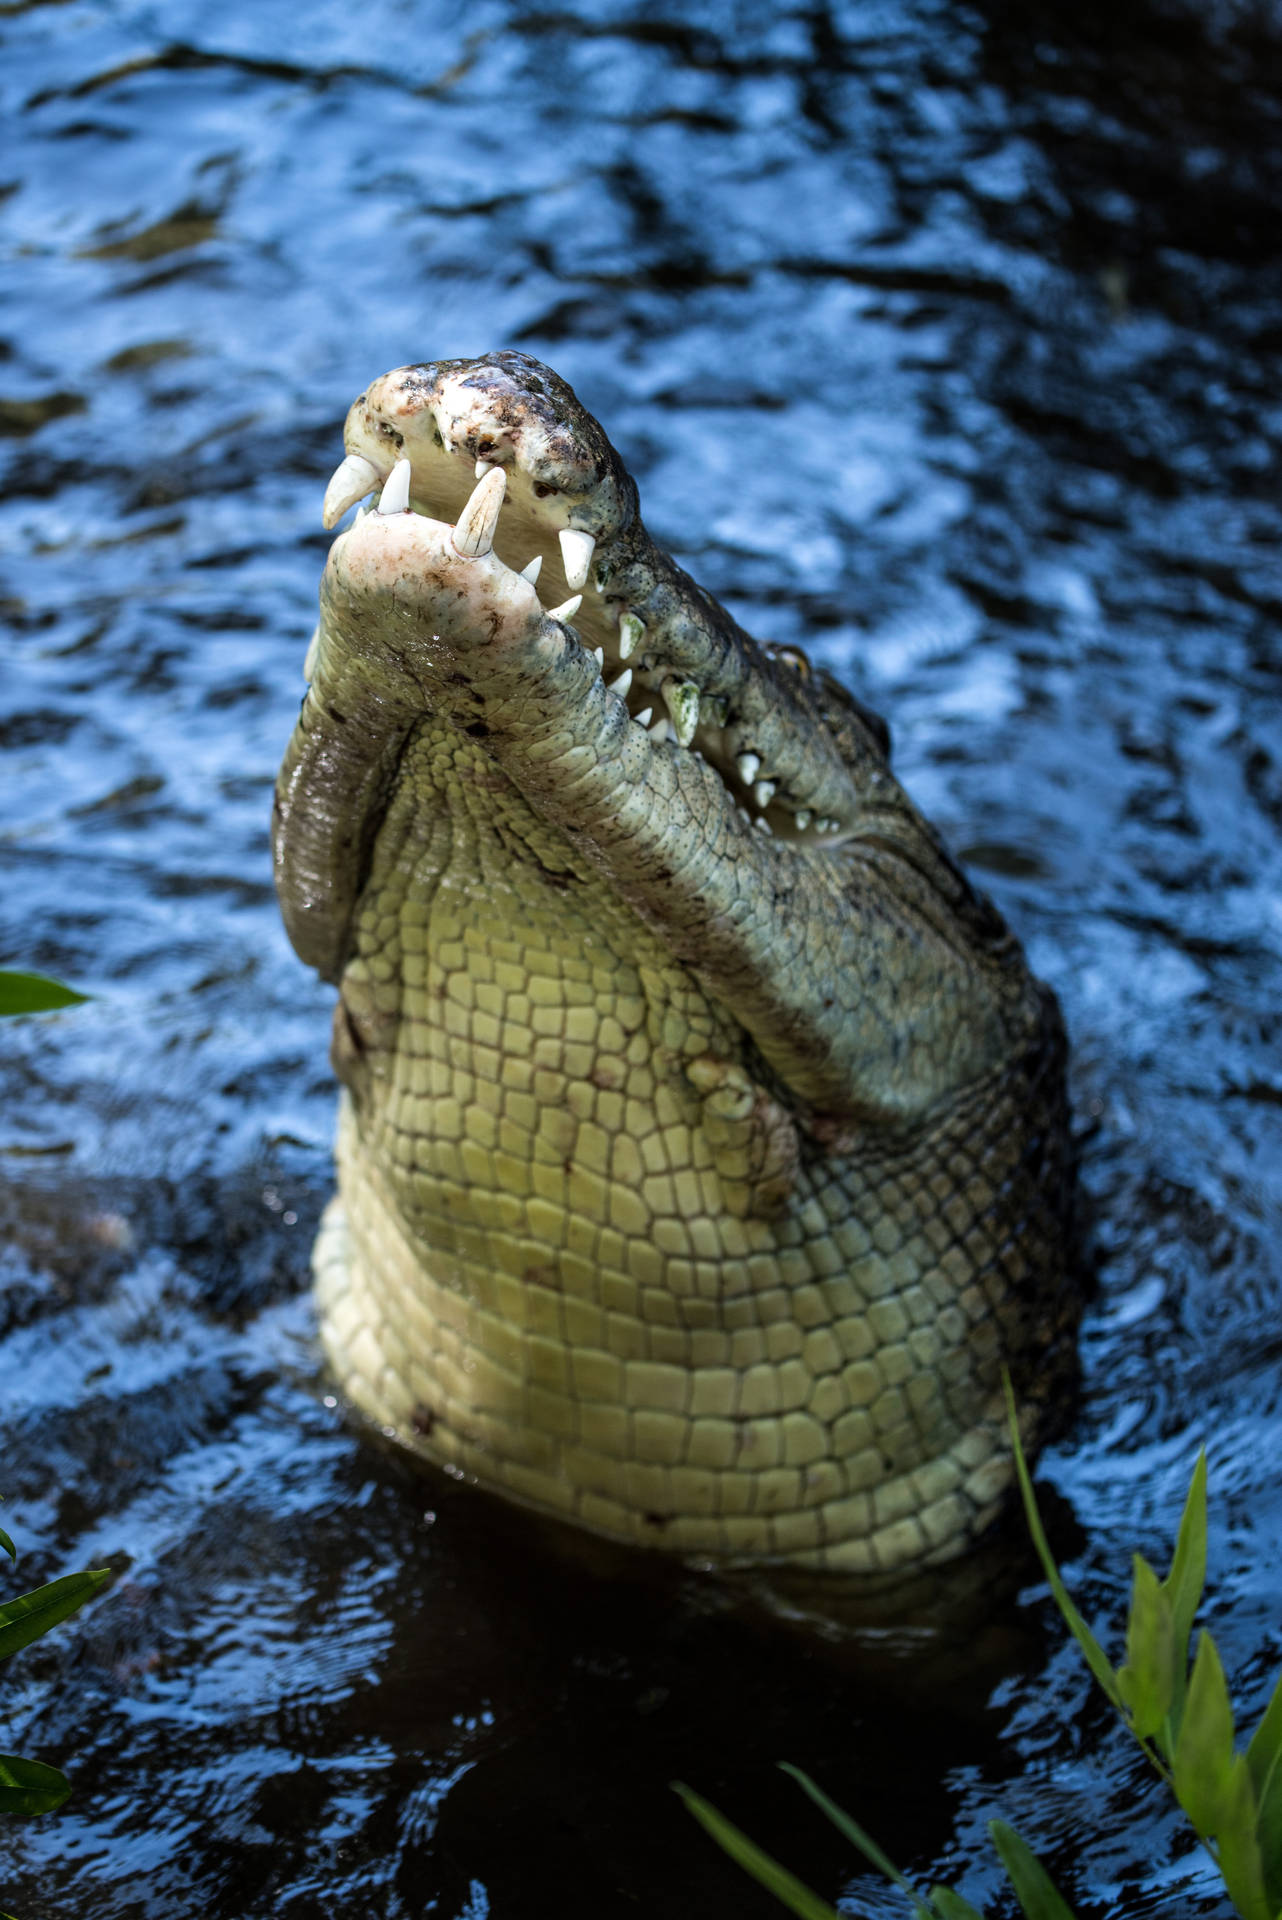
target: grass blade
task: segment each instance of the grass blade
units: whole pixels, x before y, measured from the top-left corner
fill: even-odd
[[[16,1549],[9,1535],[4,1530],[0,1528],[0,1548],[7,1552],[12,1561],[16,1562],[17,1556]]]
[[[1227,1889],[1243,1920],[1273,1920],[1274,1908],[1267,1895],[1261,1853],[1256,1836],[1256,1798],[1246,1757],[1239,1754],[1234,1761],[1221,1812],[1217,1841],[1218,1864]]]
[[[87,997],[57,981],[35,973],[19,971],[0,970],[0,1015],[21,1015],[48,1011],[84,1003]]]
[[[56,1769],[42,1763],[12,1756],[0,1756],[0,1812],[27,1816],[43,1814],[55,1810],[68,1798],[71,1788],[65,1777]]]
[[[1003,1376],[1015,1468],[1028,1526],[1039,1561],[1061,1614],[1083,1653],[1091,1672],[1111,1702],[1125,1715],[1126,1710],[1116,1673],[1100,1645],[1075,1606],[1065,1587],[1045,1536],[1020,1438],[1014,1394],[1009,1374]]]
[[[917,1892],[879,1846],[851,1816],[838,1806],[802,1771],[790,1763],[781,1763],[781,1769],[795,1779],[830,1821],[859,1851],[911,1900],[917,1913],[926,1920],[933,1920],[928,1907]]]
[[[1176,1796],[1202,1839],[1217,1834],[1226,1811],[1234,1763],[1234,1721],[1221,1660],[1210,1633],[1201,1633],[1173,1761],[1173,1777]]]
[[[931,1890],[930,1897],[940,1920],[985,1920],[985,1916],[969,1902],[953,1890],[943,1885],[935,1885]]]
[[[0,1659],[7,1658],[77,1611],[89,1597],[112,1577],[109,1568],[70,1574],[0,1606]]]
[[[1257,1804],[1256,1830],[1267,1890],[1274,1909],[1282,1911],[1282,1681],[1280,1677],[1264,1715],[1247,1748],[1246,1760],[1251,1773]]]
[[[1173,1751],[1179,1728],[1187,1686],[1188,1650],[1193,1621],[1204,1590],[1207,1550],[1207,1465],[1205,1449],[1200,1449],[1184,1507],[1170,1572],[1161,1586],[1170,1603],[1173,1622],[1176,1682],[1171,1708],[1168,1747]]]
[[[671,1782],[672,1787],[696,1819],[731,1858],[802,1920],[843,1920],[843,1916],[752,1841],[713,1806],[681,1782]]]
[[[1127,1662],[1118,1675],[1119,1688],[1130,1710],[1134,1732],[1141,1739],[1150,1738],[1165,1728],[1175,1691],[1175,1630],[1170,1599],[1150,1566],[1138,1553],[1133,1556],[1133,1583],[1127,1630]]]
[[[1034,1854],[1013,1828],[998,1819],[988,1823],[988,1830],[1005,1868],[1027,1920],[1075,1920],[1075,1916]]]

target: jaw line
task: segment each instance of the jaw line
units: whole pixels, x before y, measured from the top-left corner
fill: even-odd
[[[596,584],[598,564],[609,557],[611,539],[602,539],[581,589],[572,589],[566,579],[560,529],[524,497],[532,484],[515,461],[476,461],[465,447],[451,447],[434,402],[428,404],[402,446],[384,445],[350,414],[344,439],[347,451],[326,492],[326,521],[333,525],[358,499],[381,489],[399,459],[411,462],[409,512],[453,528],[485,474],[500,466],[509,478],[493,541],[493,551],[512,573],[523,574],[536,557],[541,561],[534,593],[545,612],[571,626],[575,637],[589,654],[595,653],[607,690],[621,682],[626,709],[634,722],[647,711],[651,719],[637,731],[647,733],[653,751],[692,752],[716,772],[726,803],[755,834],[812,850],[835,848],[847,837],[838,823],[784,798],[775,804],[775,783],[762,779],[756,754],[744,754],[722,731],[713,708],[707,708],[691,736],[682,717],[683,683],[659,664],[651,671],[643,626],[625,607],[605,602]],[[374,477],[359,494],[361,461]]]

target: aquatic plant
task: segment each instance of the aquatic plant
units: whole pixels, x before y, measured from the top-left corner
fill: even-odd
[[[1188,1643],[1206,1579],[1206,1453],[1200,1452],[1187,1496],[1170,1571],[1163,1581],[1139,1553],[1134,1556],[1124,1664],[1115,1669],[1068,1594],[1045,1537],[1018,1431],[1013,1395],[1007,1380],[1008,1413],[1018,1479],[1032,1541],[1058,1607],[1094,1678],[1177,1801],[1215,1862],[1241,1920],[1282,1920],[1282,1676],[1244,1752],[1236,1749],[1234,1716],[1222,1663],[1210,1632],[1201,1631],[1190,1672]],[[690,1788],[673,1782],[689,1810],[732,1858],[803,1920],[842,1920],[835,1910]],[[979,1910],[952,1888],[935,1884],[927,1895],[915,1890],[868,1834],[797,1767],[782,1766],[864,1856],[906,1893],[917,1920],[986,1920]],[[1006,1822],[992,1820],[987,1827],[1026,1920],[1075,1920],[1071,1909],[1026,1843]]]
[[[49,1011],[85,1002],[86,996],[53,979],[33,972],[0,970],[0,1015],[14,1016]]]
[[[109,1568],[72,1573],[0,1605],[0,1660],[6,1659],[75,1613],[110,1577]],[[0,1813],[29,1816],[52,1812],[68,1798],[72,1787],[60,1770],[41,1762],[11,1755],[0,1755]],[[56,980],[30,972],[0,970],[0,1015],[18,1015],[49,1011],[83,1002],[86,997]],[[17,1552],[11,1537],[0,1527],[0,1548],[16,1563]]]
[[[0,1605],[0,1660],[6,1659],[72,1615],[111,1577],[109,1568],[72,1573]],[[72,1788],[60,1770],[41,1762],[0,1754],[0,1812],[21,1815],[35,1815],[52,1811],[64,1802]],[[16,1562],[16,1547],[7,1533],[0,1528],[0,1548]]]

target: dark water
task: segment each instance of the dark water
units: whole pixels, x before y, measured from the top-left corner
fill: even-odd
[[[325,542],[318,509],[349,399],[371,375],[407,360],[519,344],[569,377],[630,458],[655,532],[762,637],[809,644],[892,718],[904,778],[1011,917],[1066,1006],[1102,1282],[1085,1330],[1081,1412],[1041,1472],[1047,1511],[1087,1613],[1115,1632],[1134,1546],[1163,1559],[1199,1439],[1211,1453],[1213,1623],[1239,1696],[1254,1716],[1282,1657],[1282,1317],[1279,1288],[1282,727],[1278,486],[1282,460],[1282,29],[1263,9],[877,0],[827,7],[649,4],[283,0],[12,0],[0,7],[4,666],[0,687],[0,958],[69,976],[97,996],[82,1010],[0,1034],[2,1488],[28,1581],[107,1561],[121,1576],[101,1602],[5,1672],[0,1745],[66,1765],[78,1791],[61,1816],[5,1829],[0,1903],[30,1920],[310,1920],[310,1916],[763,1916],[780,1911],[705,1842],[666,1787],[685,1777],[853,1913],[902,1912],[771,1764],[801,1763],[916,1873],[951,1877],[1000,1909],[983,1822],[1000,1811],[1041,1849],[1084,1915],[1223,1915],[1223,1898],[1057,1635],[1022,1557],[957,1574],[959,1597],[838,1638],[775,1623],[693,1577],[584,1556],[356,1438],[323,1396],[306,1293],[308,1240],[328,1186],[327,998],[288,951],[271,898],[266,833],[271,779],[295,712]]]

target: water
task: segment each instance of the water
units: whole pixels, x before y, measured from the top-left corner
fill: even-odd
[[[892,719],[900,774],[1011,918],[1065,1005],[1102,1282],[1085,1327],[1083,1404],[1040,1478],[1055,1540],[1087,1613],[1115,1633],[1133,1547],[1164,1560],[1199,1439],[1211,1453],[1211,1623],[1252,1717],[1282,1657],[1278,1102],[1282,350],[1282,28],[1263,8],[870,1],[825,8],[436,2],[11,0],[0,9],[5,122],[0,397],[4,450],[0,956],[67,976],[97,996],[84,1009],[0,1035],[2,1485],[27,1584],[91,1563],[120,1570],[109,1595],[6,1671],[0,1745],[66,1766],[78,1791],[61,1815],[6,1829],[2,1903],[28,1920],[152,1920],[772,1914],[781,1911],[712,1849],[667,1789],[682,1776],[852,1912],[902,1912],[772,1764],[802,1764],[907,1866],[999,1904],[985,1819],[1013,1819],[1091,1916],[1225,1914],[1226,1903],[1056,1633],[1028,1563],[1012,1549],[858,1633],[769,1621],[744,1595],[565,1544],[357,1438],[323,1396],[306,1293],[308,1241],[329,1185],[328,998],[288,951],[271,898],[266,831],[272,777],[293,720],[325,546],[318,510],[348,401],[373,374],[407,360],[518,345],[554,363],[627,452],[654,532],[761,637],[809,645]]]

